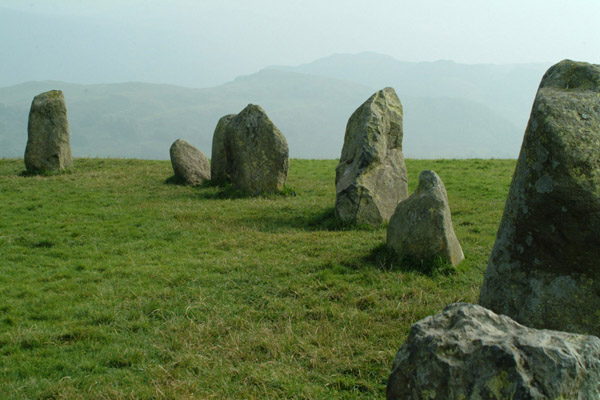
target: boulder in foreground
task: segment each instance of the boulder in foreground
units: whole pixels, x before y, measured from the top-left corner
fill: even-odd
[[[399,350],[394,360],[393,369],[388,381],[387,400],[434,399],[511,399],[515,400],[546,399],[600,399],[600,339],[594,336],[587,336],[557,331],[531,329],[519,324],[506,316],[496,314],[480,306],[463,303],[456,303],[448,306],[439,314],[425,318],[412,326],[407,340]]]

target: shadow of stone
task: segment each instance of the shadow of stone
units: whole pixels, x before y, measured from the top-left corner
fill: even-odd
[[[191,186],[199,190],[194,193],[194,197],[207,200],[238,199],[251,198],[267,198],[288,197],[297,195],[296,191],[291,187],[285,186],[283,190],[273,193],[253,194],[234,188],[231,183],[206,180],[201,185]],[[174,175],[165,180],[163,184],[185,186],[189,185],[179,178]]]
[[[199,185],[191,185],[175,175],[172,175],[163,182],[167,185],[188,186],[199,190],[193,194],[195,198],[208,199],[233,199],[251,197],[253,197],[240,191],[233,189],[230,184],[224,184],[208,180]]]
[[[394,251],[390,249],[384,243],[374,248],[367,256],[360,259],[360,262],[367,264],[377,269],[385,271],[401,271],[412,272],[423,275],[430,276],[439,274],[442,275],[449,275],[456,272],[456,268],[440,257],[436,257],[431,259],[421,259],[409,256],[397,256]]]
[[[164,181],[164,184],[171,185],[185,186],[186,184],[183,180],[178,177],[174,175],[172,175]]]
[[[37,170],[31,171],[25,170],[21,171],[18,175],[24,177],[48,177],[60,175],[68,175],[73,173],[75,171],[71,168],[67,169],[55,170]]]
[[[263,215],[259,217],[247,218],[239,221],[262,232],[280,232],[292,230],[317,231],[373,231],[381,228],[365,225],[347,224],[336,219],[334,207],[328,207],[321,210],[312,210],[308,212],[300,213],[287,212],[282,210],[276,210],[272,213]]]

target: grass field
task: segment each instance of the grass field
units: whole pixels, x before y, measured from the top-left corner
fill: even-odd
[[[288,194],[253,198],[232,198],[217,187],[195,188],[166,183],[173,172],[169,162],[111,159],[76,159],[73,171],[52,176],[22,176],[23,160],[0,160],[0,398],[65,399],[362,399],[383,398],[394,355],[405,339],[411,324],[455,301],[476,302],[514,168],[515,160],[407,160],[410,192],[415,189],[420,170],[433,169],[442,177],[448,192],[455,230],[467,258],[454,273],[424,274],[408,265],[396,265],[381,250],[387,229],[341,228],[333,220],[335,160],[291,160]]]

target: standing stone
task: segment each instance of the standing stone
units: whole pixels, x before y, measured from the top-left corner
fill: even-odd
[[[600,66],[566,60],[551,67],[543,77],[534,102],[494,247],[490,257],[479,300],[480,304],[498,313],[505,314],[528,326],[600,335],[600,84]]]
[[[419,177],[419,185],[413,194],[398,205],[389,223],[387,234],[387,247],[392,250],[399,258],[406,257],[410,259],[431,262],[437,258],[441,258],[452,265],[458,265],[464,258],[463,252],[454,232],[445,186],[437,174],[429,170],[424,170]]]
[[[216,183],[222,183],[231,182],[230,172],[228,169],[228,165],[229,165],[225,148],[225,134],[227,126],[231,120],[237,115],[231,114],[225,116],[220,119],[215,129],[212,142],[211,167],[211,180]]]
[[[208,158],[199,150],[184,140],[179,139],[174,142],[170,148],[170,157],[175,176],[187,184],[194,185],[200,185],[206,180],[210,180],[211,175],[210,170],[210,164]]]
[[[33,99],[30,110],[28,126],[28,138],[24,159],[27,171],[33,172],[58,170],[72,167],[73,164],[70,145],[69,128],[65,100],[61,90],[53,90],[38,95]]]
[[[336,191],[335,214],[338,219],[345,223],[365,224],[374,226],[388,221],[399,202],[408,197],[407,176],[402,147],[403,132],[402,123],[403,113],[401,103],[393,88],[386,88],[375,93],[352,114],[347,125],[341,157],[336,170]]]
[[[233,187],[253,195],[263,193],[272,193],[282,190],[286,181],[289,168],[289,153],[287,141],[284,136],[268,117],[263,109],[259,106],[250,104],[237,115],[223,117],[219,122],[213,140],[213,157],[218,174],[215,178],[220,179],[227,178],[228,174]]]
[[[387,400],[435,399],[439,400],[472,399],[511,399],[515,400],[554,399],[600,399],[600,339],[594,336],[588,336],[556,331],[532,329],[519,324],[506,316],[496,314],[480,306],[462,303],[448,305],[441,314],[425,318],[412,326],[408,338],[396,355],[387,387]]]

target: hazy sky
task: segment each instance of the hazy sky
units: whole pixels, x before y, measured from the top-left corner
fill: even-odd
[[[553,63],[565,58],[600,63],[600,0],[370,0],[251,0],[0,0],[0,56],[4,65],[0,67],[0,86],[31,80],[52,79],[89,83],[135,80],[197,86],[215,85],[273,64],[294,65],[308,62],[336,53],[353,53],[372,51],[389,55],[404,61],[431,61],[447,59],[465,63],[517,63],[538,62]]]

